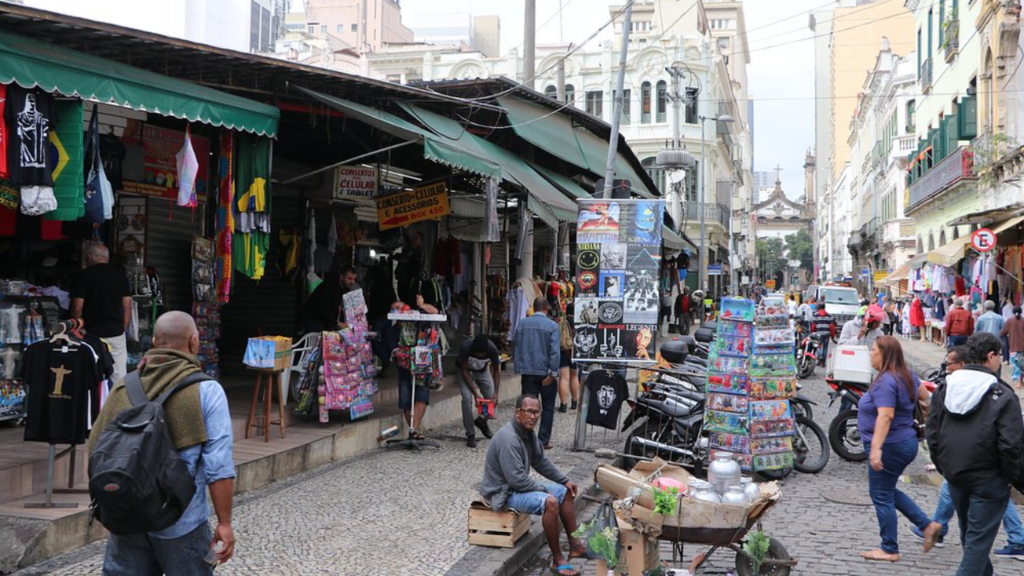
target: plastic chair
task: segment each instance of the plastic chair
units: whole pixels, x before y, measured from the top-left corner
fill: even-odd
[[[281,376],[281,389],[280,398],[283,404],[287,405],[290,394],[290,376],[293,371],[300,375],[305,372],[303,360],[304,356],[313,348],[319,333],[312,332],[305,335],[293,344],[290,350],[291,356],[288,368],[284,370]]]

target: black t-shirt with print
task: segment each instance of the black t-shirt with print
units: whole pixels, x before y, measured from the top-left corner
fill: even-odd
[[[85,345],[67,346],[65,353],[60,342],[53,344],[45,339],[30,346],[23,356],[22,373],[28,387],[27,408],[27,419],[24,440],[57,444],[83,444],[88,432],[89,391],[94,389],[99,380],[96,361],[92,351]]]
[[[8,85],[5,113],[6,121],[9,128],[9,139],[7,148],[9,179],[19,186],[53,186],[52,167],[49,161],[50,151],[49,134],[55,127],[54,101],[52,95],[38,90],[26,90],[15,84]]]
[[[590,374],[587,378],[586,385],[590,393],[587,415],[587,424],[603,427],[609,429],[617,429],[618,423],[618,418],[622,403],[628,398],[628,386],[625,379],[620,375],[602,370],[598,370]]]

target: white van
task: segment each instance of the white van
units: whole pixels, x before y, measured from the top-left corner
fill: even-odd
[[[818,303],[824,302],[826,311],[834,320],[839,330],[847,322],[855,318],[857,310],[860,306],[860,298],[856,289],[849,287],[831,285],[809,286],[805,298],[814,297]]]

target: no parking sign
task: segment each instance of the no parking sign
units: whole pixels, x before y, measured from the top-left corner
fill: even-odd
[[[981,228],[972,233],[971,240],[971,244],[973,249],[979,252],[987,252],[993,250],[997,244],[996,234],[991,230],[986,228]]]

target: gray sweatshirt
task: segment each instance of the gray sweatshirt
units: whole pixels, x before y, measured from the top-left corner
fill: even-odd
[[[527,431],[513,419],[496,432],[490,441],[487,449],[483,479],[479,491],[482,497],[491,504],[492,510],[499,511],[506,509],[509,496],[512,492],[520,493],[545,491],[544,486],[529,476],[531,467],[547,479],[560,484],[568,482],[569,478],[554,465],[545,454],[541,442],[533,431]]]

